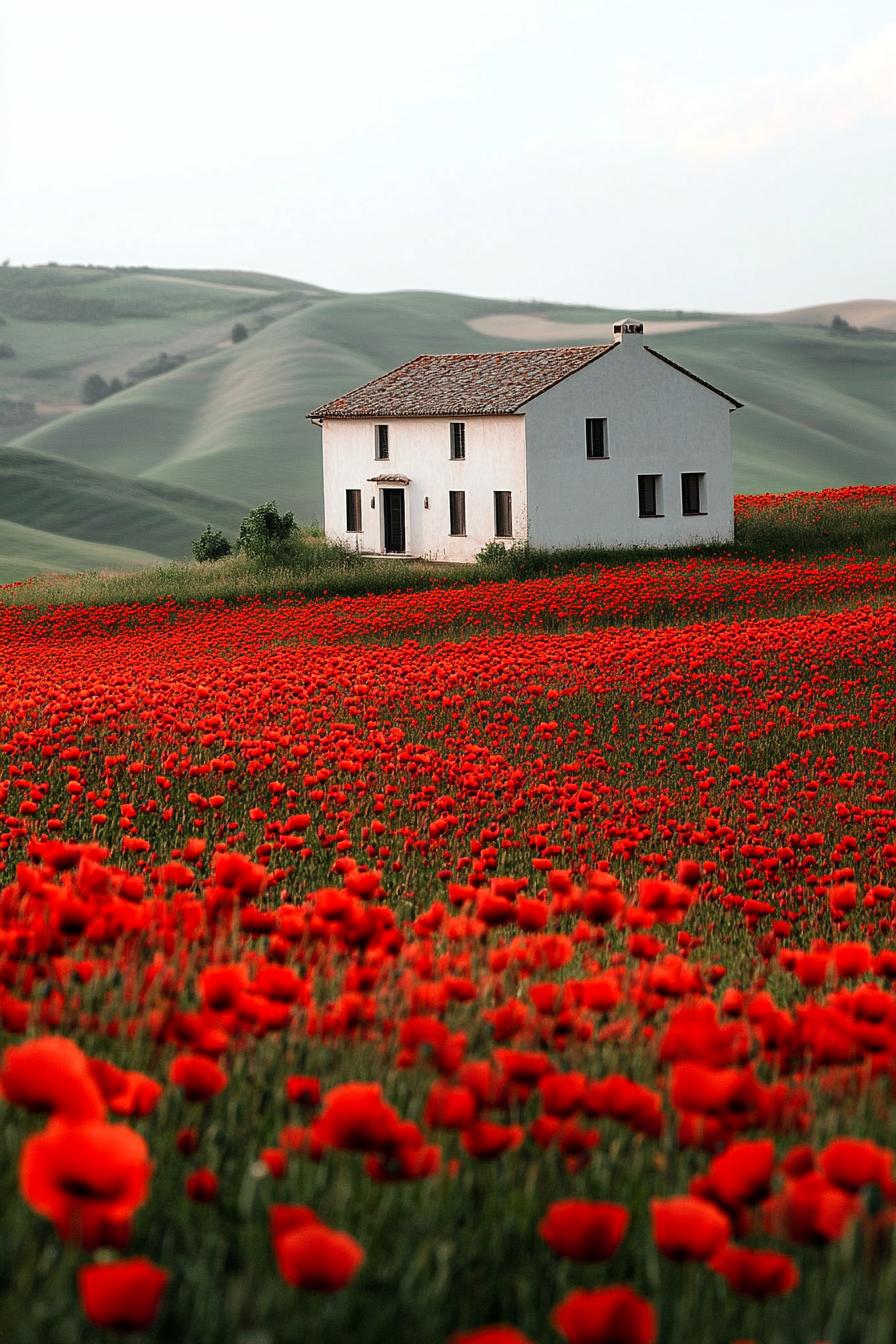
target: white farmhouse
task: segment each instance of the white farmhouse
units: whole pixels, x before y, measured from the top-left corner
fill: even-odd
[[[486,353],[423,355],[312,411],[309,418],[322,425],[325,534],[367,553],[469,561],[490,541],[550,548],[573,546],[662,546],[730,540],[733,534],[733,492],[729,413],[742,404],[644,344],[641,322],[616,322],[613,344]]]

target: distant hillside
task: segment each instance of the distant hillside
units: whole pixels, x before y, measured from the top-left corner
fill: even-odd
[[[7,576],[11,554],[18,570],[37,561],[39,568],[53,568],[55,562],[43,556],[46,534],[67,540],[66,556],[78,564],[112,563],[112,558],[103,559],[102,548],[123,548],[141,553],[144,558],[178,558],[189,552],[190,544],[208,521],[232,533],[246,511],[240,503],[165,483],[126,478],[111,472],[59,460],[26,448],[0,447],[0,522],[41,534],[29,540],[21,537],[6,555],[0,538],[1,574]]]
[[[13,347],[14,357],[0,360],[0,434],[19,449],[14,473],[32,511],[14,521],[86,545],[128,544],[150,555],[180,554],[205,518],[227,528],[243,509],[271,496],[306,520],[321,516],[320,432],[304,418],[309,408],[422,351],[496,349],[603,339],[616,316],[643,317],[651,344],[748,403],[732,418],[736,488],[742,492],[890,482],[896,461],[896,337],[880,331],[894,305],[865,300],[761,318],[705,313],[666,313],[519,303],[428,292],[349,296],[285,278],[240,272],[124,270],[78,267],[0,268],[0,343]],[[122,378],[163,353],[187,357],[181,368],[139,383],[91,407],[80,406],[80,387],[88,374]],[[130,483],[134,527],[113,520],[119,478]],[[831,335],[828,324],[835,311],[854,326],[873,317],[877,331]],[[236,320],[248,327],[249,339],[232,345],[231,328]],[[0,480],[14,470],[9,457],[0,462]],[[37,539],[28,552],[40,559],[44,543]],[[40,491],[51,490],[41,518]],[[46,458],[58,459],[49,481]],[[13,516],[0,499],[0,519]],[[0,577],[9,572],[0,553]]]

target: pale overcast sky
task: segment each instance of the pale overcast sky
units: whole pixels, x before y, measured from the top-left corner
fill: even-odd
[[[422,288],[605,305],[755,311],[859,297],[896,298],[896,11],[891,0],[455,0],[449,4],[316,0],[0,0],[0,254],[17,263],[56,261],[265,270],[344,290]]]

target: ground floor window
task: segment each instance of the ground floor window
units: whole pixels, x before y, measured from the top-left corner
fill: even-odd
[[[681,474],[682,502],[682,514],[687,515],[698,515],[705,512],[704,491],[704,473],[690,472]]]
[[[661,489],[662,483],[662,477],[658,475],[638,475],[638,484],[639,516],[644,517],[653,517],[660,516],[662,511]]]
[[[346,494],[346,532],[362,532],[361,509],[361,489],[347,489]]]
[[[511,538],[513,534],[512,525],[512,499],[510,491],[494,491],[495,536],[499,538]]]
[[[465,506],[465,491],[449,491],[450,536],[466,536]]]

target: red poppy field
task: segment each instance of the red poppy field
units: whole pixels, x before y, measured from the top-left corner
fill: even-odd
[[[539,579],[363,598],[0,611],[0,988],[3,1235],[0,1239],[0,1339],[11,1344],[77,1344],[135,1334],[154,1341],[541,1344],[890,1344],[896,1334],[896,687],[896,558],[839,554],[806,561],[681,556]]]

